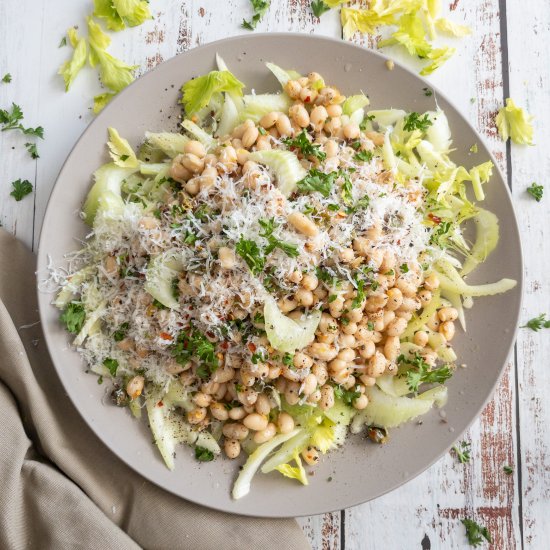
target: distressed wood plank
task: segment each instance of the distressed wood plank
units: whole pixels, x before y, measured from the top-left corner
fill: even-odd
[[[514,197],[522,238],[526,281],[522,316],[524,321],[545,312],[550,313],[550,224],[550,187],[547,182],[550,169],[550,159],[547,148],[550,132],[547,122],[550,111],[550,68],[548,61],[550,22],[550,7],[545,0],[534,0],[527,3],[507,2],[510,80],[510,96],[519,104],[535,115],[535,147],[511,146],[511,170]],[[526,329],[520,329],[518,340],[519,424],[521,431],[520,470],[523,499],[523,532],[525,548],[547,548],[550,540],[550,523],[548,519],[548,504],[550,500],[550,438],[548,434],[550,419],[550,405],[544,394],[550,383],[550,375],[547,365],[550,352],[550,342],[548,331],[536,333]],[[524,191],[533,182],[545,185],[545,196],[539,204]]]
[[[472,442],[472,463],[461,465],[450,453],[416,479],[399,489],[375,501],[346,511],[345,532],[346,550],[408,547],[452,549],[469,547],[460,520],[465,517],[472,517],[487,525],[494,535],[495,548],[512,550],[520,546],[518,499],[516,480],[505,475],[501,467],[512,462],[515,452],[515,382],[513,365],[510,364],[493,399],[463,438]],[[503,96],[502,62],[500,48],[499,0],[484,0],[474,5],[456,2],[445,7],[453,21],[469,25],[473,30],[473,36],[456,42],[457,54],[446,64],[428,78],[453,100],[458,108],[469,117],[483,134],[502,169],[506,171],[506,147],[495,135],[492,118]],[[383,50],[405,66],[419,69],[422,64],[413,62],[397,48]],[[376,47],[376,39],[357,39],[367,47]],[[395,518],[400,518],[399,529],[395,528]],[[446,39],[445,44],[454,42]]]

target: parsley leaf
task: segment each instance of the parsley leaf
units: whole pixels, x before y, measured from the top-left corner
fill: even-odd
[[[407,263],[403,263],[400,267],[400,271],[403,273],[405,273],[409,272],[409,268]]]
[[[430,370],[430,367],[418,353],[416,353],[413,359],[406,359],[403,355],[399,356],[398,361],[401,364],[410,365],[412,368],[407,371],[406,376],[409,389],[413,392],[417,392],[420,385],[424,383],[435,383],[442,384],[452,376],[452,371],[448,364],[432,370]]]
[[[416,129],[420,130],[424,132],[433,124],[426,113],[422,118],[417,112],[412,112],[405,117],[404,130],[407,131],[413,131]]]
[[[521,326],[520,328],[529,328],[537,333],[541,328],[550,328],[550,319],[546,319],[546,314],[544,313],[539,315],[539,316],[528,321],[526,325]]]
[[[113,333],[113,339],[117,342],[123,341],[126,336],[129,327],[129,323],[126,322],[121,324],[117,330]]]
[[[372,160],[373,156],[373,155],[372,151],[359,151],[353,156],[354,160],[368,163]]]
[[[171,350],[173,356],[177,362],[184,365],[192,358],[198,359],[201,363],[197,369],[197,375],[202,378],[206,378],[218,368],[219,364],[217,356],[215,344],[209,341],[207,337],[201,332],[193,327],[189,329],[179,332],[175,344],[172,345]]]
[[[538,202],[540,202],[543,196],[544,187],[543,185],[539,185],[535,182],[533,182],[530,187],[527,188],[527,192]]]
[[[508,475],[512,475],[514,470],[512,466],[508,465],[504,465],[506,466],[503,466],[503,471]]]
[[[356,309],[361,306],[366,297],[364,290],[365,280],[356,278],[355,280],[357,285],[356,290],[356,296],[353,300],[351,306],[352,309]]]
[[[323,14],[331,9],[327,4],[325,4],[323,0],[312,0],[311,5],[311,9],[313,13],[316,17],[320,17]]]
[[[195,449],[195,459],[201,462],[208,462],[213,460],[214,458],[214,453],[208,449],[204,448],[205,447],[196,446]]]
[[[0,109],[0,131],[19,130],[26,135],[33,135],[43,139],[44,131],[42,127],[30,128],[24,127],[20,122],[23,118],[23,112],[20,106],[14,103],[12,103],[11,111]]]
[[[241,26],[248,30],[254,30],[259,22],[265,14],[269,8],[270,4],[269,0],[250,0],[252,7],[254,11],[254,15],[250,21],[244,20]]]
[[[116,359],[110,358],[109,357],[104,359],[103,364],[109,371],[112,377],[116,376],[117,371],[119,364],[119,363]]]
[[[255,241],[244,239],[242,235],[236,245],[235,250],[245,261],[253,274],[257,275],[262,272],[265,266],[265,259],[258,245]]]
[[[347,390],[339,386],[334,386],[334,393],[335,397],[342,400],[347,406],[352,406],[354,400],[361,396],[361,392],[353,389]]]
[[[490,534],[487,528],[480,525],[471,519],[466,518],[461,521],[466,529],[466,534],[470,545],[476,547],[482,543],[484,538],[487,542],[492,543],[492,539]]]
[[[469,462],[471,457],[470,455],[471,449],[471,444],[465,441],[463,441],[456,445],[452,448],[456,454],[459,461],[462,464]]]
[[[290,147],[299,149],[304,157],[312,156],[321,161],[326,160],[326,153],[321,150],[321,145],[315,144],[309,141],[308,134],[304,128],[295,138],[285,138],[282,140],[284,144]]]
[[[268,245],[264,251],[265,255],[270,254],[273,250],[277,248],[281,250],[290,257],[296,258],[299,254],[297,246],[292,244],[283,242],[277,239],[273,234],[273,233],[278,226],[273,218],[266,220],[259,220],[259,223],[263,230],[260,234],[260,236],[268,240]]]
[[[58,48],[59,48],[63,47],[67,45],[67,37],[65,36],[64,35],[60,42],[58,46]]]
[[[84,306],[79,302],[70,302],[63,311],[60,317],[60,321],[64,324],[69,333],[74,334],[78,334],[82,328],[84,324],[86,316]]]
[[[443,221],[438,224],[436,229],[432,233],[430,239],[430,244],[438,246],[443,249],[447,246],[447,239],[452,226],[452,222]]]
[[[425,96],[430,97],[433,95],[433,91],[429,88],[428,87],[424,87],[423,89],[424,93]]]
[[[340,173],[335,171],[326,174],[315,168],[313,168],[309,171],[308,175],[297,183],[298,190],[302,192],[319,192],[326,198],[330,195],[331,189]]]
[[[28,142],[24,144],[26,145],[25,146],[30,155],[33,159],[37,159],[40,158],[38,153],[36,144]]]
[[[33,188],[32,184],[28,180],[24,180],[18,179],[12,183],[13,189],[10,194],[10,195],[14,197],[16,201],[20,201],[26,196],[32,192]]]
[[[10,73],[7,73],[3,76],[2,81],[4,83],[10,83],[12,81],[12,77]]]

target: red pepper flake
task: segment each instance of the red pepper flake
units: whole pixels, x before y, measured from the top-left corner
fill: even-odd
[[[159,407],[163,407],[164,405],[163,401],[162,400],[158,402],[156,406]]]
[[[441,218],[437,216],[432,213],[430,213],[429,212],[428,217],[433,223],[437,225],[441,223]]]
[[[161,332],[159,335],[160,338],[164,340],[172,340],[172,336],[169,334],[165,332]]]
[[[220,348],[224,350],[227,350],[229,347],[229,343],[227,342],[223,342],[220,344]]]
[[[255,353],[256,349],[256,345],[253,343],[251,342],[246,345],[251,353]]]

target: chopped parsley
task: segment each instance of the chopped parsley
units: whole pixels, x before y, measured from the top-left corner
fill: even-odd
[[[403,365],[408,365],[411,367],[406,373],[407,383],[410,391],[416,393],[420,385],[424,383],[433,383],[442,384],[452,376],[452,370],[448,364],[432,370],[425,360],[416,352],[414,358],[410,359],[406,359],[404,355],[400,355],[397,362]]]
[[[201,362],[197,370],[197,375],[202,378],[206,378],[218,368],[219,362],[216,353],[216,348],[214,343],[210,342],[204,334],[194,327],[190,328],[179,333],[175,343],[171,348],[172,355],[179,364],[185,365],[191,358],[195,358]]]
[[[253,17],[249,21],[243,20],[241,27],[250,30],[254,30],[259,22],[268,10],[270,6],[270,0],[250,0],[252,7],[254,11]]]
[[[365,281],[362,279],[355,278],[356,286],[356,296],[353,300],[351,306],[352,309],[357,309],[361,306],[366,297],[364,289]]]
[[[438,224],[436,229],[432,233],[430,239],[430,244],[439,246],[441,248],[445,248],[447,245],[447,240],[452,226],[451,222],[443,221]]]
[[[503,471],[508,475],[512,475],[514,470],[512,466],[508,465],[504,465],[506,466],[503,466]]]
[[[361,392],[357,390],[353,389],[347,390],[345,388],[338,386],[334,386],[334,393],[335,397],[342,400],[346,405],[351,406],[353,405],[353,401],[361,396]]]
[[[352,194],[353,186],[351,180],[349,176],[346,172],[342,172],[341,175],[344,180],[342,184],[342,193],[341,191],[343,202],[348,205],[351,205],[353,198]]]
[[[287,366],[291,366],[293,365],[294,355],[293,355],[289,353],[285,353],[282,358],[282,363]]]
[[[353,156],[354,160],[368,163],[372,160],[373,156],[373,155],[372,151],[359,151]]]
[[[289,147],[299,149],[304,157],[312,156],[321,161],[326,160],[326,153],[321,149],[321,145],[313,144],[308,138],[308,134],[304,128],[295,138],[283,138],[283,143]]]
[[[113,333],[113,339],[117,342],[123,341],[125,337],[129,328],[129,323],[126,322],[121,324],[117,330]]]
[[[214,460],[214,453],[208,449],[204,448],[205,447],[196,446],[195,449],[195,457],[197,461],[204,462],[209,462],[213,460]]]
[[[265,258],[262,254],[258,245],[255,241],[245,239],[241,236],[240,240],[237,243],[235,249],[237,253],[247,264],[249,268],[254,275],[257,275],[262,272],[265,266]]]
[[[38,159],[39,157],[36,144],[28,142],[24,144],[28,152],[33,159]]]
[[[119,362],[115,359],[109,357],[104,359],[103,364],[108,370],[110,372],[111,376],[115,377],[116,375],[119,364]]]
[[[295,245],[278,240],[272,233],[277,229],[278,225],[273,218],[266,220],[259,220],[259,223],[263,230],[259,235],[268,241],[268,245],[264,250],[265,255],[270,254],[273,250],[278,249],[282,250],[286,255],[293,258],[297,257],[299,253],[296,245]]]
[[[323,14],[331,9],[323,0],[312,0],[311,3],[311,9],[314,15],[319,18]]]
[[[74,334],[78,334],[83,327],[86,317],[84,306],[79,302],[70,302],[63,311],[60,317],[60,321],[64,324],[69,333]]]
[[[461,464],[468,463],[471,457],[470,452],[471,454],[471,443],[463,441],[453,447],[453,451],[456,453],[457,458]]]
[[[423,88],[424,94],[425,96],[430,97],[433,95],[433,90],[427,87],[425,87]]]
[[[407,263],[403,263],[400,267],[401,272],[403,273],[407,273],[409,272],[409,268]]]
[[[302,192],[320,192],[326,199],[330,194],[331,190],[336,180],[340,174],[337,170],[326,174],[316,168],[312,168],[309,172],[308,175],[297,183],[298,190]]]
[[[534,182],[527,188],[527,192],[539,203],[542,199],[544,190],[544,186],[540,185],[535,182]]]
[[[466,518],[461,520],[462,524],[465,526],[467,539],[470,545],[476,547],[483,543],[483,539],[492,544],[492,538],[487,528],[481,525],[470,519]]]
[[[0,109],[0,131],[19,130],[26,135],[33,135],[40,138],[44,138],[44,131],[42,127],[30,128],[24,127],[21,123],[24,117],[23,112],[20,106],[14,103],[12,103],[11,111]]]
[[[12,77],[10,73],[6,73],[1,80],[2,80],[3,83],[10,83],[12,81]]]
[[[403,127],[405,131],[413,131],[417,129],[424,132],[433,124],[427,113],[422,118],[417,112],[412,112],[405,117],[405,122]]]
[[[58,46],[58,48],[59,48],[63,47],[67,45],[67,37],[65,36],[64,35],[60,42]]]
[[[536,332],[543,328],[550,328],[550,319],[546,319],[546,314],[544,313],[539,315],[539,316],[528,321],[526,325],[521,326],[520,328],[528,328]]]
[[[10,194],[15,200],[19,202],[26,196],[32,192],[33,188],[32,184],[28,180],[24,180],[18,179],[12,183],[13,189]]]

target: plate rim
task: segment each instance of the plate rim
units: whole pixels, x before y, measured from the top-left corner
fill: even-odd
[[[450,105],[454,112],[468,127],[487,151],[499,178],[502,182],[513,213],[512,219],[506,220],[517,237],[519,252],[516,259],[519,272],[516,289],[519,294],[518,308],[515,315],[514,330],[511,331],[506,356],[508,360],[516,342],[524,296],[524,259],[523,246],[509,179],[505,177],[484,137],[448,96],[440,88],[421,76],[411,68],[379,52],[342,39],[324,35],[295,32],[263,32],[246,35],[236,35],[203,44],[178,53],[140,76],[116,96],[84,129],[69,152],[58,173],[47,201],[42,222],[37,253],[37,274],[46,267],[48,254],[44,249],[43,235],[46,222],[53,214],[53,201],[60,181],[70,160],[84,137],[94,127],[102,123],[124,98],[127,91],[139,84],[143,77],[149,77],[163,66],[176,62],[180,57],[192,52],[242,40],[261,40],[267,38],[299,38],[304,40],[333,43],[360,51],[365,55],[377,58],[382,62],[392,60],[399,68],[430,88]],[[232,511],[215,505],[206,501],[202,502],[182,495],[177,491],[163,485],[137,469],[126,459],[123,453],[113,448],[104,441],[98,426],[89,421],[75,400],[71,397],[72,388],[63,377],[54,359],[52,337],[46,329],[44,322],[46,307],[51,307],[51,302],[46,301],[37,278],[36,289],[38,297],[38,309],[48,352],[56,374],[75,409],[88,427],[104,446],[126,465],[143,478],[171,494],[200,506],[234,515],[249,517],[275,518],[304,517],[343,510],[339,508],[323,508],[303,512],[297,515],[271,514],[256,514],[240,511]],[[351,500],[345,509],[373,501],[397,489],[421,475],[438,461],[451,449],[450,445],[420,468],[412,473],[407,472],[404,476],[370,498],[358,498]],[[503,377],[508,362],[506,359],[500,367],[498,374],[482,404],[477,409],[465,428],[455,434],[458,441],[477,419],[495,394],[496,389]]]

